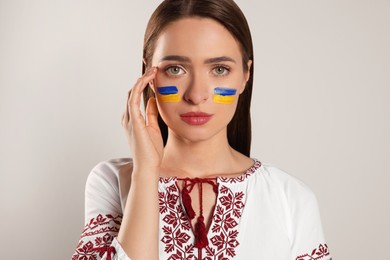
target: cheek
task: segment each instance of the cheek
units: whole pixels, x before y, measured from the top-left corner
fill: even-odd
[[[154,79],[155,91],[158,102],[159,101],[162,103],[177,103],[181,101],[182,99],[181,97],[182,95],[179,90],[180,86],[182,86],[185,84],[184,79],[173,79],[168,77],[161,71],[159,71],[156,76],[155,81]]]
[[[214,88],[213,97],[213,102],[219,104],[223,104],[227,105],[234,104],[236,100],[236,98],[237,90],[233,88],[228,88],[216,87],[218,88]]]
[[[180,102],[167,102],[161,98],[157,97],[157,104],[158,112],[161,117],[166,124],[168,124],[173,119],[175,114],[178,109],[178,107],[180,104]]]
[[[227,126],[234,116],[237,108],[238,99],[236,99],[233,103],[229,104],[219,104],[214,106],[217,107],[216,112],[219,116],[218,116],[220,124]]]
[[[156,87],[157,98],[159,102],[164,103],[175,103],[180,102],[181,99],[179,94],[177,86],[169,85],[171,86],[160,86]]]

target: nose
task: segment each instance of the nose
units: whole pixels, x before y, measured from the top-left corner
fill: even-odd
[[[203,103],[209,99],[210,95],[210,89],[205,78],[200,75],[196,75],[194,74],[185,92],[184,91],[183,99],[187,102],[194,105],[198,105]]]

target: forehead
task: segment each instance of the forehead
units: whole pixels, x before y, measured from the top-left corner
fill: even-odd
[[[241,56],[240,46],[238,42],[228,30],[221,24],[214,20],[207,18],[201,18],[193,17],[191,18],[185,18],[171,23],[162,31],[157,40],[153,56],[153,60],[159,59],[163,56],[168,55],[181,55],[189,57],[191,60],[204,59],[221,56],[230,56],[241,61]]]

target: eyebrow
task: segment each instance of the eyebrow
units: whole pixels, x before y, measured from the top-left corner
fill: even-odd
[[[205,64],[217,63],[222,62],[231,62],[236,63],[236,62],[233,58],[226,56],[220,56],[222,57],[218,57],[207,59],[205,62]]]
[[[188,63],[191,62],[191,59],[185,56],[175,55],[167,55],[169,56],[165,56],[159,60],[161,61],[159,62],[166,61],[173,61],[184,62]],[[222,56],[218,57],[210,58],[204,61],[205,64],[209,64],[223,62],[231,62],[236,63],[236,62],[233,58],[226,56]]]
[[[184,56],[176,55],[167,55],[169,56],[165,56],[159,60],[161,61],[159,62],[166,61],[172,61],[187,62],[191,62],[190,58]]]

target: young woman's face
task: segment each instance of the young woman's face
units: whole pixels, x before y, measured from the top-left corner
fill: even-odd
[[[230,32],[217,22],[211,19],[203,18],[185,18],[168,25],[159,36],[152,61],[152,66],[157,66],[158,70],[155,80],[151,84],[157,98],[157,103],[160,115],[171,131],[169,135],[173,134],[182,139],[190,141],[199,141],[206,140],[216,135],[226,135],[226,128],[233,116],[237,105],[238,97],[244,90],[246,83],[249,78],[249,71],[243,70],[242,57],[239,45]],[[250,60],[248,66],[252,65]]]

